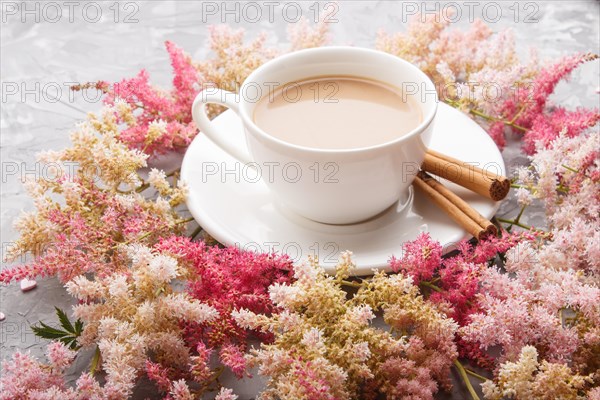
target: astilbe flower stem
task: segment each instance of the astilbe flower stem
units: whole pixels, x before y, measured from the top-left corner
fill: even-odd
[[[464,367],[458,360],[454,360],[453,364],[457,369],[462,379],[465,384],[470,395],[473,400],[479,400],[479,397],[475,391],[468,377],[467,371]]]

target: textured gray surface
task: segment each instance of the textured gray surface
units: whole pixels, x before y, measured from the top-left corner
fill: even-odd
[[[67,87],[70,83],[93,81],[100,79],[111,81],[133,75],[143,67],[149,70],[155,83],[165,87],[170,85],[170,67],[163,42],[170,39],[200,60],[206,53],[206,24],[220,22],[221,14],[203,19],[201,2],[188,1],[122,2],[97,2],[85,8],[85,3],[77,3],[71,18],[63,6],[61,17],[56,22],[56,10],[31,1],[28,7],[34,14],[23,14],[22,3],[2,1],[1,44],[1,66],[2,96],[0,152],[2,164],[1,215],[2,252],[17,236],[11,224],[22,210],[33,208],[19,181],[22,175],[35,173],[34,154],[40,150],[61,148],[68,145],[68,131],[87,111],[99,108],[99,103],[76,94],[70,99]],[[528,45],[538,48],[541,57],[555,57],[577,51],[599,51],[599,3],[595,1],[566,1],[525,2],[518,6],[521,12],[516,22],[513,2],[500,2],[503,17],[491,26],[495,31],[508,27],[514,29],[522,54],[526,55]],[[36,355],[43,355],[44,344],[32,334],[28,326],[40,320],[53,321],[53,305],[67,308],[72,301],[55,279],[39,280],[38,288],[23,295],[16,284],[0,289],[0,311],[6,314],[6,320],[0,323],[0,342],[1,360],[18,350],[29,350]],[[408,9],[395,2],[343,1],[337,16],[339,22],[333,25],[334,43],[372,46],[377,29],[382,27],[388,31],[404,29],[403,17]],[[572,107],[598,105],[599,65],[595,62],[581,68],[573,74],[572,83],[560,85],[554,100]],[[246,28],[250,37],[263,30],[269,32],[271,44],[285,46],[285,23],[280,6],[275,8],[274,21],[270,23],[267,16],[257,23],[235,22],[233,14],[227,17],[228,24]],[[508,167],[527,161],[519,152],[518,143],[513,138],[504,153]],[[242,400],[256,395],[259,383],[234,385]],[[524,222],[539,226],[542,222],[541,212],[531,209]],[[503,203],[499,215],[514,215],[516,204],[512,198]],[[467,398],[461,385],[457,384],[451,398]],[[537,9],[536,23],[523,23],[526,14]],[[462,7],[463,14],[457,26],[467,26],[469,9]],[[481,18],[486,1],[475,6],[473,15]],[[88,358],[79,356],[75,370],[85,368]],[[303,2],[304,14],[310,17],[312,2]],[[96,5],[100,6],[102,18],[96,23]],[[492,6],[486,7],[488,20],[494,17]],[[142,398],[150,394],[142,390],[137,397]],[[422,2],[414,2],[415,7],[423,7]],[[137,21],[124,22],[127,16]],[[17,174],[7,173],[16,168]],[[10,94],[16,86],[17,93]],[[115,18],[117,7],[120,14]],[[430,3],[428,9],[436,6]]]

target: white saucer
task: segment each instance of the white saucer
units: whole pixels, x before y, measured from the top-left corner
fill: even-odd
[[[377,217],[362,223],[340,226],[323,224],[300,217],[277,204],[263,181],[252,182],[255,175],[232,158],[200,133],[189,146],[182,163],[181,177],[189,186],[187,205],[194,218],[209,234],[221,243],[255,251],[287,253],[294,262],[304,261],[309,255],[318,255],[321,266],[333,273],[340,251],[351,250],[358,268],[356,275],[369,275],[374,268],[387,270],[390,255],[400,256],[403,242],[414,240],[419,232],[426,231],[448,251],[469,235],[417,190],[408,207],[392,207]],[[486,132],[476,123],[461,112],[440,102],[430,148],[482,167],[497,168],[499,173],[505,174],[505,166],[499,150]],[[245,146],[244,132],[239,118],[229,109],[213,120],[221,131],[228,132],[230,142],[238,146]],[[444,180],[446,185],[487,218],[491,218],[498,208],[499,204]]]

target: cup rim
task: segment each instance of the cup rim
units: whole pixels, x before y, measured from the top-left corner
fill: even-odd
[[[325,149],[294,144],[283,140],[269,134],[257,125],[250,116],[245,104],[251,104],[255,105],[258,102],[252,103],[245,102],[242,97],[239,112],[241,118],[245,126],[249,126],[253,132],[257,133],[265,139],[291,149],[318,153],[333,154],[360,153],[385,148],[409,139],[424,132],[433,120],[437,112],[439,98],[434,84],[426,74],[413,64],[397,56],[381,51],[363,47],[345,46],[326,46],[314,48],[304,49],[284,54],[266,62],[252,72],[243,82],[240,89],[250,83],[255,81],[257,76],[263,73],[265,68],[302,56],[307,53],[321,53],[347,51],[352,51],[363,54],[368,53],[375,54],[386,57],[392,62],[404,64],[404,66],[414,70],[421,79],[435,95],[431,109],[423,118],[420,124],[412,130],[393,140],[369,146],[345,149]],[[383,79],[382,83],[387,83]]]

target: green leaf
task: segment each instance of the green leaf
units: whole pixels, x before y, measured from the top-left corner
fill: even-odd
[[[79,318],[76,322],[75,320],[75,332],[78,337],[82,332],[83,330],[83,323]]]
[[[77,350],[81,347],[77,345],[76,337],[64,337],[66,338],[58,339],[72,350]]]
[[[57,307],[55,307],[56,313],[59,319],[61,326],[68,332],[72,333],[76,333],[74,328],[68,317],[64,311]]]
[[[47,325],[40,321],[40,326],[33,326],[31,327],[35,334],[40,337],[47,339],[57,339],[65,337],[70,335],[70,333],[56,329]]]
[[[82,347],[77,344],[77,339],[81,334],[83,330],[83,322],[79,319],[72,324],[65,312],[55,306],[56,313],[58,317],[60,324],[63,329],[54,328],[40,321],[38,326],[33,326],[31,327],[35,335],[45,339],[57,340],[69,347],[71,350],[76,350]]]

